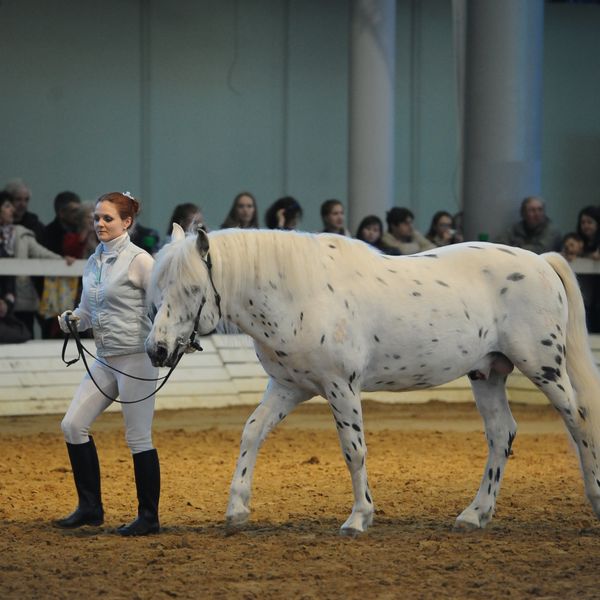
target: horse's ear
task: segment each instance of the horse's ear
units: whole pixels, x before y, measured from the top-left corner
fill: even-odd
[[[209,250],[209,241],[208,236],[206,232],[202,227],[198,227],[197,232],[197,240],[196,245],[199,252],[202,258],[206,258]]]
[[[171,236],[172,241],[179,241],[185,239],[185,233],[183,229],[178,223],[174,222],[173,224]]]

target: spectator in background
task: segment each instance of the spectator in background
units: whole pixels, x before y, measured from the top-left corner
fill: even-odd
[[[583,243],[582,256],[596,260],[600,259],[600,210],[594,206],[589,206],[584,208],[579,212],[577,224],[577,232]]]
[[[302,208],[296,199],[290,196],[285,196],[275,201],[267,210],[265,217],[265,223],[268,229],[277,229],[292,230],[296,229],[303,216]]]
[[[524,199],[521,205],[521,220],[509,228],[497,241],[501,243],[526,249],[539,254],[550,251],[559,251],[561,246],[562,238],[561,234],[552,224],[546,214],[543,200],[539,197],[532,196]]]
[[[427,239],[437,247],[458,243],[463,241],[461,234],[457,230],[452,215],[446,211],[439,211],[434,214],[431,223],[430,228],[426,236]]]
[[[61,259],[60,255],[49,250],[37,242],[32,231],[20,225],[13,225],[14,207],[10,195],[5,192],[0,192],[0,256],[11,258],[38,258]],[[29,276],[16,276],[15,282],[13,315],[27,326],[29,337],[33,337],[34,318],[39,306],[39,297]],[[67,264],[72,264],[73,258],[69,256],[65,257]]]
[[[194,232],[199,226],[204,228],[203,219],[203,215],[200,208],[196,204],[190,203],[184,203],[176,206],[171,216],[164,241],[161,245],[161,247],[171,242],[171,236],[170,236],[174,223],[180,225],[185,232]]]
[[[395,207],[387,212],[386,219],[388,227],[388,232],[383,235],[382,242],[386,246],[398,249],[402,255],[413,254],[436,247],[418,231],[414,227],[414,215],[409,209],[401,207]]]
[[[20,179],[16,179],[8,182],[5,187],[4,191],[10,195],[15,210],[13,219],[14,225],[20,225],[34,232],[37,241],[41,243],[43,234],[44,226],[40,221],[37,215],[28,211],[28,206],[31,195],[30,191],[26,184]]]
[[[562,242],[561,252],[560,252],[565,259],[570,262],[577,258],[582,256],[583,252],[584,244],[583,240],[579,234],[574,232],[572,232],[565,235]]]
[[[259,228],[257,204],[254,196],[248,192],[241,192],[234,198],[232,206],[225,220],[220,228]]]
[[[400,255],[400,251],[398,249],[385,246],[382,241],[383,229],[383,224],[380,218],[374,215],[370,215],[362,219],[357,230],[356,238],[372,246],[384,254],[395,255]]]
[[[75,300],[79,283],[77,278],[70,278],[48,276],[44,278],[42,294],[40,296],[39,312],[41,319],[42,339],[58,339],[63,337],[57,324],[56,317],[64,311],[63,305],[72,306]],[[55,219],[45,227],[42,237],[42,242],[45,247],[60,256],[64,256],[64,244],[66,236],[77,232],[80,217],[81,201],[80,196],[71,191],[63,191],[56,195],[54,202]]]
[[[143,249],[151,255],[155,255],[160,247],[160,236],[157,230],[155,229],[143,226],[136,220],[133,225],[130,231],[130,238],[132,243]]]
[[[79,259],[86,259],[93,254],[99,242],[93,226],[93,215],[94,207],[93,203],[85,202],[80,205],[77,216],[77,223],[75,231],[65,233],[63,241],[62,254],[72,256]]]
[[[323,230],[324,233],[332,233],[346,236],[350,236],[350,233],[345,225],[344,212],[344,208],[342,202],[336,199],[329,199],[322,203],[320,211],[324,229]]]
[[[32,338],[27,327],[13,315],[13,310],[15,299],[14,291],[15,287],[15,278],[10,276],[0,276],[0,344],[22,343]],[[5,257],[0,254],[0,258]]]

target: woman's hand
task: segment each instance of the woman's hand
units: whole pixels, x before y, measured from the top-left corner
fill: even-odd
[[[67,310],[57,317],[59,324],[61,330],[65,333],[71,333],[68,325],[68,321],[74,324],[76,331],[79,325],[80,317],[74,314],[71,310]]]

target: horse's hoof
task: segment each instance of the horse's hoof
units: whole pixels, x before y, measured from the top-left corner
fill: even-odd
[[[225,525],[226,535],[232,535],[243,529],[248,522],[249,518],[249,513],[239,513],[239,514],[228,516],[226,518]]]
[[[453,531],[462,533],[466,533],[481,530],[479,523],[475,523],[468,521],[461,520],[457,519],[453,527]]]
[[[340,529],[340,534],[341,536],[354,538],[358,537],[364,533],[364,532],[354,528],[348,527],[344,528],[344,527]]]

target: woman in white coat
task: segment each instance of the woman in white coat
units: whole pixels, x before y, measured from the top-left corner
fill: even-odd
[[[81,303],[74,311],[67,311],[58,318],[62,330],[68,332],[68,319],[80,330],[93,329],[98,359],[89,367],[94,379],[105,393],[112,398],[120,397],[125,422],[127,443],[132,453],[138,501],[138,516],[132,523],[119,527],[117,531],[124,536],[143,535],[159,532],[158,506],[160,493],[160,470],[157,450],[153,447],[151,429],[154,410],[155,381],[141,381],[127,377],[119,371],[147,379],[156,379],[158,371],[151,363],[144,350],[144,343],[151,326],[146,307],[146,293],[154,258],[130,241],[128,233],[139,210],[139,202],[127,193],[112,192],[99,197],[94,210],[94,227],[100,243],[88,261],[84,273]],[[61,424],[71,462],[79,503],[73,514],[54,522],[57,527],[74,528],[86,525],[102,525],[104,518],[101,493],[99,461],[93,439],[89,434],[90,425],[112,402],[98,389],[87,374],[78,388]],[[148,395],[148,400],[134,402]]]

